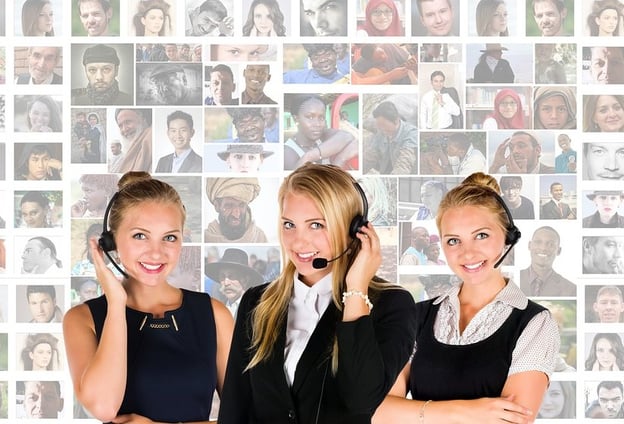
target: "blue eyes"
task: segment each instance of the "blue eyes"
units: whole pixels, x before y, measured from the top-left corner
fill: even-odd
[[[175,235],[168,235],[163,238],[164,241],[170,242],[174,242],[178,240],[178,237]],[[146,240],[147,236],[143,233],[137,233],[132,236],[133,239],[138,240]]]

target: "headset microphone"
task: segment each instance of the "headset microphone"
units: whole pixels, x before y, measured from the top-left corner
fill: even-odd
[[[124,269],[119,266],[109,253],[111,251],[116,250],[116,245],[113,234],[108,228],[108,217],[114,203],[120,194],[118,192],[113,195],[108,204],[105,211],[103,219],[103,227],[104,231],[102,232],[98,241],[98,245],[105,255],[116,269],[128,280],[129,276]]]
[[[506,213],[509,223],[506,229],[505,240],[505,245],[508,247],[504,254],[500,257],[494,265],[494,268],[497,268],[519,240],[521,236],[521,233],[519,229],[514,223],[513,218],[509,209],[502,198],[495,192],[495,198]]]
[[[352,247],[355,240],[344,250],[344,251],[337,256],[332,259],[320,258],[315,258],[312,263],[313,268],[318,269],[322,269],[326,267],[329,263],[334,261],[338,259],[344,255],[351,250],[351,246]]]
[[[363,207],[363,213],[355,216],[352,220],[349,227],[349,235],[353,240],[347,248],[337,256],[329,260],[325,258],[315,258],[312,263],[313,268],[320,269],[327,267],[328,264],[338,259],[350,251],[353,245],[357,240],[357,234],[362,226],[366,226],[368,223],[367,217],[368,211],[368,203],[365,192],[357,182],[353,182],[354,186],[360,195]]]

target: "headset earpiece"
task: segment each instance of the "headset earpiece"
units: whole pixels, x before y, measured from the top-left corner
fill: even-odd
[[[368,203],[365,192],[360,185],[356,182],[353,183],[359,193],[362,199],[363,209],[363,214],[357,214],[352,220],[349,227],[349,234],[351,238],[355,239],[357,234],[362,226],[366,226],[368,223],[367,214],[368,216]]]
[[[98,245],[104,252],[108,252],[116,250],[116,246],[113,233],[108,229],[108,219],[110,211],[112,207],[118,196],[118,193],[115,193],[110,200],[106,208],[103,220],[103,226],[104,230],[101,234],[98,240]]]

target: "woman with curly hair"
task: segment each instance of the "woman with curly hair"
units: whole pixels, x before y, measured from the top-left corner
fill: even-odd
[[[284,15],[280,8],[279,3],[275,0],[254,0],[250,6],[247,19],[243,27],[243,35],[252,37],[271,36],[286,36],[286,28],[284,24]]]
[[[22,32],[24,36],[55,36],[53,26],[54,22],[52,5],[49,0],[27,0],[23,3],[21,16],[22,22]]]
[[[593,2],[591,14],[588,16],[587,21],[591,36],[619,36],[622,31],[624,5],[618,0],[597,0]]]
[[[58,339],[51,334],[47,333],[29,334],[26,339],[24,348],[22,349],[21,356],[25,371],[33,371],[56,370],[60,370],[60,362],[58,344]]]
[[[138,12],[133,16],[133,21],[136,31],[136,36],[163,36],[171,34],[172,30],[171,18],[169,12],[170,4],[163,0],[143,0],[138,2]]]
[[[585,363],[585,371],[620,371],[624,370],[624,345],[620,336],[616,333],[597,333],[594,337],[590,349],[589,354]]]

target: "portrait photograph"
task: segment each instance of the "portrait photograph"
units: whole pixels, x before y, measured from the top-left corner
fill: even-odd
[[[466,44],[466,57],[465,62],[467,82],[477,84],[481,83],[508,84],[518,83],[523,84],[532,84],[534,80],[533,76],[534,48],[532,44],[524,43],[504,43]]]
[[[501,190],[501,197],[509,210],[514,220],[519,219],[535,219],[536,215],[535,210],[535,205],[537,197],[536,192],[537,179],[532,175],[528,176],[524,175],[503,175],[498,178],[498,183]]]
[[[486,151],[486,133],[482,131],[470,131],[453,133],[448,132],[420,131],[420,174],[435,175],[462,175],[467,176],[475,172],[486,172],[487,166],[485,155]]]
[[[70,291],[71,307],[75,306],[89,300],[100,296],[103,292],[99,283],[95,277],[83,277],[77,276],[75,277],[71,277],[71,286]]]
[[[624,95],[620,94],[599,94],[595,95],[583,95],[583,132],[618,133],[624,131]]]
[[[624,47],[592,46],[584,46],[582,49],[582,80],[584,84],[624,84]]]
[[[413,44],[372,43],[368,44],[353,44],[351,51],[351,84],[374,85],[388,84],[395,85],[413,85],[418,84],[418,44]]]
[[[623,340],[624,334],[615,332],[605,332],[597,333],[589,332],[585,334],[585,361],[584,365],[586,371],[600,372],[609,371],[621,371],[624,367],[624,344]]]
[[[582,236],[582,256],[583,274],[619,275],[624,273],[624,236],[618,235],[599,235],[594,236]]]
[[[169,107],[155,109],[153,129],[155,135],[153,146],[153,168],[155,173],[202,173],[202,150],[204,146],[202,137],[203,131],[203,109],[198,107],[186,107],[178,108]],[[174,162],[174,155],[184,156],[184,160],[179,164]]]
[[[583,35],[595,37],[616,37],[624,35],[624,3],[620,0],[593,0],[584,2],[581,11],[583,18]]]
[[[240,143],[230,144],[205,143],[203,147],[204,161],[204,172],[215,172],[241,174],[260,174],[274,171],[282,166],[282,156],[283,148],[277,144],[244,144]]]
[[[538,0],[536,1],[526,2],[526,36],[548,37],[567,36],[573,36],[575,20],[574,11],[574,0]]]
[[[594,136],[585,138],[582,147],[583,151],[583,180],[616,181],[624,180],[624,142],[616,137],[605,134],[599,138]]]
[[[303,37],[311,36],[324,37],[339,37],[348,35],[349,9],[347,0],[332,0],[332,8],[326,11],[326,2],[322,0],[299,0],[300,30],[300,35]]]
[[[65,348],[62,335],[61,333],[17,333],[15,342],[17,347],[16,356],[18,358],[18,370],[29,371],[64,371],[66,362],[65,357]]]
[[[243,65],[235,63],[231,64],[218,63],[204,66],[204,100],[203,104],[207,106],[221,106],[238,105],[240,102],[240,94],[244,89],[245,82],[240,76],[240,69]]]
[[[468,18],[468,36],[493,37],[499,37],[516,36],[521,35],[518,26],[517,18],[519,11],[520,2],[516,0],[469,0],[467,5],[469,13]]]
[[[89,240],[94,237],[98,238],[104,230],[102,220],[90,218],[92,219],[71,219],[72,232],[71,245],[71,276],[86,276],[95,277],[95,267],[91,251],[89,245]]]
[[[434,221],[412,222],[399,222],[398,230],[399,244],[399,253],[398,270],[399,274],[411,272],[409,266],[419,266],[419,273],[426,274],[430,272],[434,272],[439,265],[445,265],[446,261],[443,253],[440,248],[440,239],[437,228]]]
[[[105,108],[71,108],[71,163],[105,163],[106,159],[107,141],[107,117]]]
[[[178,35],[176,29],[177,18],[176,13],[176,8],[172,6],[171,2],[166,0],[132,0],[127,3],[128,10],[129,24],[127,25],[129,36],[159,37],[160,36],[173,36]]]
[[[25,95],[23,96],[15,96],[14,112],[15,132],[23,132],[36,133],[43,132],[47,133],[52,132],[62,132],[62,108],[63,96],[33,95]]]
[[[551,419],[549,418],[574,419],[576,416],[576,390],[577,382],[566,380],[552,380],[544,395],[540,408],[537,414],[537,419]]]
[[[498,87],[473,85],[466,87],[466,128],[471,129],[496,130],[501,129],[529,129],[533,127],[532,87],[528,86]]]
[[[65,289],[64,285],[58,284],[52,285],[47,282],[31,279],[27,285],[16,285],[15,293],[16,299],[16,322],[21,323],[44,324],[55,323],[61,323],[65,309]]]
[[[220,43],[218,44],[210,44],[209,53],[209,60],[215,62],[252,62],[259,61],[264,62],[277,60],[277,44],[236,44]]]
[[[35,228],[41,230],[46,234],[46,229],[57,228],[61,228],[63,221],[55,215],[60,209],[62,214],[62,203],[63,193],[60,191],[38,191],[15,191],[14,196],[14,203],[15,229],[28,229]]]
[[[21,381],[16,381],[16,404],[15,417],[19,419],[63,419],[65,414],[64,410],[65,382],[56,380],[33,380]]]
[[[613,190],[599,190],[594,190],[582,191],[581,200],[583,218],[582,222],[583,228],[624,228],[624,208],[622,207],[624,202],[624,191],[619,189]]]
[[[63,160],[62,155],[62,147],[61,143],[15,143],[14,148],[14,164],[15,180],[30,181],[52,181],[61,180]]]
[[[60,85],[63,81],[63,48],[60,46],[25,46],[14,48],[14,69],[15,83],[22,85]]]
[[[240,21],[233,14],[233,0],[184,0],[185,14],[185,36],[209,37],[230,36],[234,36],[240,26]]]
[[[63,13],[63,5],[61,0],[18,0],[14,5],[14,27],[16,36],[35,37],[44,37],[63,36],[63,17],[68,15]]]
[[[69,267],[68,262],[69,253],[65,245],[64,238],[55,234],[47,236],[18,236],[14,237],[15,249],[14,259],[15,263],[15,270],[19,270],[19,273],[24,275],[60,277],[66,275],[66,271]]]
[[[411,221],[434,220],[437,214],[439,204],[445,194],[460,183],[464,177],[439,177],[431,178],[423,176],[421,177],[399,177],[398,194],[398,221]]]
[[[585,323],[599,323],[601,326],[605,324],[618,324],[624,322],[624,286],[617,284],[605,284],[600,281],[595,281],[585,285]]]
[[[460,15],[462,5],[465,9],[466,4],[460,4],[460,0],[425,0],[411,0],[411,33],[415,36],[457,36],[461,35]]]
[[[71,7],[71,16],[72,36],[78,36],[98,37],[107,36],[120,36],[120,0],[82,0],[78,2],[72,2]]]
[[[584,381],[583,391],[588,394],[585,398],[584,410],[586,418],[607,419],[612,419],[623,418],[624,414],[622,394],[624,394],[624,386],[622,381],[612,378],[599,380],[596,378]]]
[[[292,35],[293,21],[295,17],[293,10],[297,5],[293,2],[282,0],[242,0],[242,35],[245,37],[260,37],[264,36],[275,37],[282,37]]]
[[[551,131],[500,130],[488,132],[488,148],[489,174],[529,174],[533,173],[548,174],[554,173],[554,155],[555,133]]]
[[[202,105],[202,64],[190,63],[171,63],[155,64],[137,63],[136,68],[137,90],[136,95],[137,105]]]
[[[392,1],[384,0],[370,0],[357,3],[357,28],[356,37],[381,36],[405,36],[405,0]]]
[[[349,75],[343,67],[339,66],[338,55],[332,43],[318,43],[314,44],[288,44],[284,45],[283,83],[288,84],[349,84]]]
[[[578,215],[576,175],[544,175],[539,177],[540,203],[540,219],[553,219],[576,220]]]

